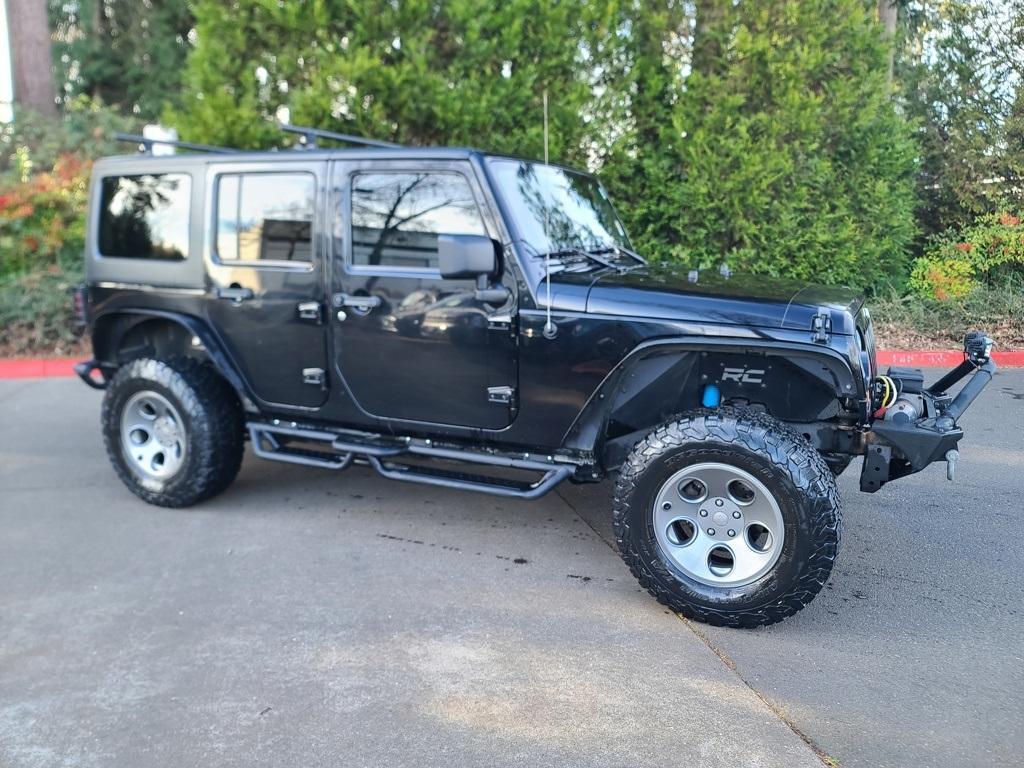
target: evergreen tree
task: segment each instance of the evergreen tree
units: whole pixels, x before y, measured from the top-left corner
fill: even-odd
[[[637,245],[646,252],[661,255],[669,253],[673,245],[673,232],[664,230],[649,232],[647,226],[651,220],[664,221],[677,215],[678,208],[666,192],[678,177],[677,139],[667,127],[671,122],[673,109],[683,88],[683,63],[689,56],[690,15],[686,3],[679,0],[633,0],[618,8],[612,26],[616,33],[606,39],[599,91],[595,103],[594,142],[601,175]]]
[[[582,0],[512,0],[497,4],[484,0],[453,0],[443,3],[422,0],[347,2],[266,3],[259,0],[240,0],[229,5],[213,0],[196,2],[197,44],[187,68],[188,101],[171,117],[189,139],[240,146],[272,146],[291,141],[276,130],[271,120],[287,115],[291,121],[371,137],[421,145],[462,144],[537,156],[543,155],[542,94],[546,88],[550,101],[550,150],[552,159],[581,162],[585,157],[585,122],[580,118],[591,98],[591,52],[586,42],[605,22],[607,6]]]
[[[868,286],[891,274],[904,274],[913,235],[914,146],[907,123],[894,110],[888,85],[888,47],[875,16],[876,4],[858,0],[775,0],[769,3],[699,0],[695,6],[683,0],[513,0],[497,5],[481,0],[342,3],[338,0],[312,0],[302,3],[196,1],[196,44],[186,71],[186,100],[168,117],[191,140],[251,147],[283,146],[295,140],[275,130],[275,118],[410,144],[459,144],[542,157],[541,94],[546,88],[551,100],[551,158],[597,165],[610,185],[637,243],[647,254],[703,266],[728,261],[736,268]]]
[[[1024,79],[1024,9],[998,0],[947,0],[940,3],[917,0],[908,4],[902,44],[898,47],[897,68],[903,108],[919,129],[921,152],[921,174],[919,184],[922,202],[919,218],[925,236],[970,223],[977,214],[996,211],[1006,197],[1021,196],[1006,175],[1020,157],[1020,144],[1015,145],[1010,135],[1015,129],[1015,89]]]
[[[694,266],[711,266],[726,260],[735,269],[866,287],[905,273],[914,234],[914,144],[909,126],[895,111],[887,84],[887,48],[872,9],[860,0],[781,0],[767,3],[702,0],[698,4],[692,65],[657,144],[641,151],[670,156],[659,196],[636,200],[629,216],[637,242],[649,251]]]
[[[58,85],[65,103],[82,94],[145,120],[156,120],[167,104],[176,102],[180,94],[181,77],[189,47],[188,37],[194,21],[187,0],[50,0],[50,22],[55,32]]]

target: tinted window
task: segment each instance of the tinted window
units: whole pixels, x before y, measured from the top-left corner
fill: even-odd
[[[306,262],[312,261],[312,226],[315,196],[315,178],[308,173],[256,173],[222,175],[218,177],[216,249],[220,260],[249,262],[268,261]]]
[[[354,175],[352,185],[352,219],[353,263],[359,265],[436,269],[438,265],[438,234],[487,234],[467,179],[458,173],[369,173]]]
[[[99,229],[99,250],[102,255],[112,257],[167,259],[184,259],[188,251],[190,187],[190,177],[185,174],[160,174],[107,177],[102,180],[101,211]]]
[[[593,177],[552,166],[518,160],[497,159],[489,161],[499,189],[518,228],[520,237],[538,254],[575,248],[592,249],[618,245],[630,247],[625,231],[603,189]]]

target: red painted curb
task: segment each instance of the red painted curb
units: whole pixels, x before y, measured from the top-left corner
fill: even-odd
[[[960,351],[928,350],[880,350],[877,354],[878,366],[946,367],[954,367],[964,360],[964,354]],[[992,353],[993,360],[1001,367],[1024,367],[1024,350],[996,351]]]
[[[72,367],[74,363],[78,362],[83,358],[36,358],[0,359],[0,379],[46,378],[57,377],[69,377],[75,375]]]
[[[0,380],[10,379],[70,377],[75,375],[72,366],[82,358],[19,358],[15,359],[0,359]],[[942,367],[951,368],[960,363],[964,357],[962,352],[956,351],[932,350],[923,351],[911,350],[880,350],[877,354],[878,366]],[[993,351],[993,357],[1000,367],[1024,367],[1024,349],[1010,351]]]

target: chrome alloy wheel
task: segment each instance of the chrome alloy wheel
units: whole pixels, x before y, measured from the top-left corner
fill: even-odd
[[[184,463],[186,451],[186,434],[183,422],[178,412],[166,397],[152,390],[144,390],[133,395],[124,406],[121,417],[121,442],[122,450],[129,466],[144,479],[163,480],[172,477]]]
[[[763,484],[748,472],[727,464],[707,462],[691,465],[673,474],[659,489],[652,514],[657,541],[664,557],[689,577],[706,585],[728,587],[742,586],[758,579],[774,566],[781,553],[785,535],[783,518],[778,502]]]

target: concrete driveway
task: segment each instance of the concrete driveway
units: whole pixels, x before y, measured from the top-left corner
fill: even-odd
[[[1021,609],[1024,526],[1024,372],[1001,373],[967,418],[960,482],[947,485],[940,466],[869,496],[856,493],[855,472],[843,480],[847,516],[844,550],[831,584],[807,610],[780,625],[757,631],[712,630],[680,620],[640,590],[609,544],[607,487],[568,488],[532,504],[384,481],[360,467],[339,474],[247,459],[237,483],[220,498],[188,511],[148,507],[124,490],[108,466],[97,429],[99,395],[68,379],[0,383],[0,766],[314,766],[554,765],[821,766],[809,742],[844,765],[1012,765],[1024,754],[1024,619]]]

